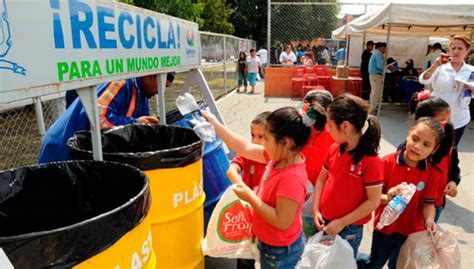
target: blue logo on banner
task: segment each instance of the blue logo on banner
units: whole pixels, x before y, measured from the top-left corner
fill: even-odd
[[[26,69],[20,66],[16,63],[3,58],[8,55],[8,53],[12,45],[11,34],[10,27],[8,19],[8,15],[6,7],[6,0],[1,0],[0,7],[0,65],[0,69],[5,69],[10,70],[15,73],[25,76],[26,74]]]

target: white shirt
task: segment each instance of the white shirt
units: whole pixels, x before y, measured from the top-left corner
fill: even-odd
[[[293,66],[296,61],[296,56],[291,50],[289,54],[285,51],[281,53],[279,57],[279,60],[282,65],[289,66]],[[285,60],[289,60],[288,59],[292,60],[289,62],[284,62]]]
[[[250,73],[258,73],[259,71],[259,66],[261,66],[261,61],[259,57],[258,56],[252,57],[251,56],[247,58],[247,72]]]
[[[260,59],[262,64],[267,64],[268,58],[268,53],[266,49],[262,48],[261,47],[257,53],[257,55]]]
[[[474,67],[465,63],[457,73],[452,67],[451,62],[438,67],[432,76],[426,80],[423,79],[424,71],[419,77],[419,82],[426,85],[431,84],[433,91],[433,96],[437,96],[447,102],[451,108],[451,121],[455,129],[457,129],[467,125],[471,120],[469,106],[463,102],[462,103],[463,97],[464,85],[461,83],[456,81],[456,78],[463,80],[468,80],[472,71],[474,71]]]

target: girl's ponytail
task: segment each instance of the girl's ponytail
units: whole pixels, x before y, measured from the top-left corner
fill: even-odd
[[[442,122],[441,124],[444,128],[444,135],[440,141],[439,146],[439,147],[433,154],[431,158],[431,162],[434,164],[438,164],[444,157],[448,155],[450,151],[454,144],[455,136],[454,126],[449,122]]]
[[[354,150],[353,157],[354,163],[358,163],[365,155],[371,156],[375,156],[378,154],[381,137],[381,130],[379,122],[375,116],[370,115],[367,119],[365,125],[361,130],[362,134],[363,134],[359,141],[359,142]]]

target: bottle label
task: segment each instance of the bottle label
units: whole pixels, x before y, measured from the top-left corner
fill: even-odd
[[[400,214],[403,212],[407,205],[407,203],[401,196],[397,195],[389,202],[389,206],[393,208],[395,210]]]

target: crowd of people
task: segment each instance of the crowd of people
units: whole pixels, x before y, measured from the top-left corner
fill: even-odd
[[[345,48],[343,47],[339,48],[335,47],[330,48],[324,45],[313,45],[305,43],[298,43],[295,47],[291,44],[285,45],[283,49],[272,47],[271,50],[271,57],[272,63],[279,64],[284,66],[303,65],[339,65],[343,64],[345,57]]]
[[[385,156],[378,156],[381,137],[381,128],[377,118],[370,114],[376,107],[361,98],[348,94],[343,94],[333,98],[329,92],[324,90],[314,90],[307,93],[302,104],[297,107],[285,107],[258,115],[251,124],[252,141],[248,141],[224,126],[210,113],[203,114],[214,127],[217,134],[228,146],[239,154],[233,161],[228,173],[238,197],[251,205],[254,211],[252,231],[257,238],[261,268],[294,268],[304,251],[304,235],[302,229],[302,205],[310,200],[313,204],[314,228],[330,235],[339,235],[350,244],[359,268],[382,268],[387,262],[390,269],[395,268],[401,246],[411,234],[425,230],[432,235],[438,231],[437,224],[446,202],[446,196],[455,197],[461,179],[457,152],[459,140],[470,117],[466,113],[466,93],[474,89],[464,85],[455,78],[468,79],[474,68],[463,61],[470,47],[470,40],[464,36],[454,36],[449,47],[450,61],[443,61],[443,55],[438,56],[427,70],[418,76],[421,82],[432,86],[434,90],[415,93],[410,100],[410,113],[414,116],[413,124],[407,131],[406,137],[394,152]],[[416,186],[415,194],[403,212],[392,224],[377,227],[384,208],[392,199],[403,192],[404,182]],[[375,44],[375,53],[369,58],[368,73],[373,90],[380,71],[385,67],[378,62],[383,56],[385,44]],[[374,222],[371,251],[368,257],[359,255],[359,247],[363,239],[363,228],[372,218]],[[418,75],[413,69],[413,61],[407,61],[407,67],[402,73],[411,76]],[[249,261],[239,261],[239,268],[253,268]],[[314,192],[310,197],[307,192],[314,188]]]

